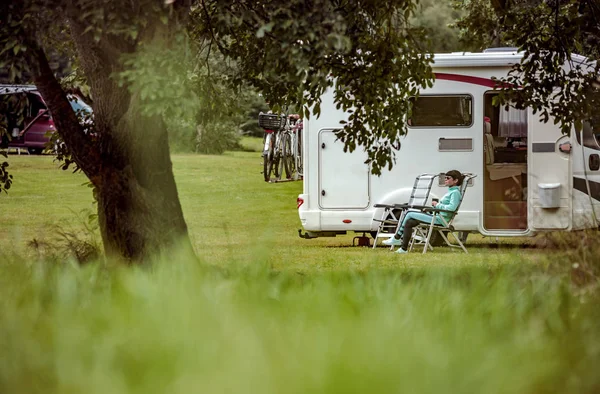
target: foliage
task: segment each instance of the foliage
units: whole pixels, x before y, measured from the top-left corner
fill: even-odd
[[[191,71],[193,67],[193,59],[185,34],[177,34],[168,43],[161,40],[156,40],[133,53],[126,54],[122,57],[124,68],[117,76],[120,82],[120,86],[125,87],[139,95],[143,103],[142,114],[149,116],[160,115],[167,119],[190,119],[196,112],[200,101],[195,89],[193,89]]]
[[[460,36],[460,31],[455,24],[456,20],[460,19],[463,12],[460,8],[453,6],[454,0],[422,0],[416,3],[418,4],[411,22],[417,27],[423,28],[426,36],[426,42],[422,44],[422,48],[428,48],[429,51],[436,53],[453,52],[465,50],[469,50],[470,46],[459,40]]]
[[[200,153],[213,154],[222,154],[227,150],[238,149],[240,136],[233,122],[208,122],[203,124],[198,125],[197,129],[196,144],[196,151]]]
[[[406,130],[404,119],[410,110],[408,97],[418,94],[419,88],[431,85],[432,74],[429,65],[432,56],[425,54],[419,39],[423,39],[423,30],[410,27],[410,17],[415,13],[415,4],[409,0],[398,0],[387,2],[372,0],[359,3],[322,0],[310,3],[301,0],[257,2],[241,0],[228,4],[212,0],[204,0],[192,11],[191,19],[202,35],[210,37],[224,55],[236,61],[239,69],[232,82],[239,86],[246,81],[259,89],[276,112],[281,106],[297,104],[304,105],[304,112],[307,116],[310,107],[318,117],[320,113],[320,98],[327,89],[333,89],[335,103],[344,110],[352,111],[348,121],[337,134],[345,143],[345,149],[352,151],[361,145],[368,153],[368,161],[374,173],[379,174],[383,168],[392,166],[394,147]]]
[[[497,11],[493,8],[490,0],[455,0],[453,3],[454,8],[460,10],[462,15],[456,20],[454,24],[459,31],[459,38],[462,44],[467,50],[476,51],[481,51],[489,47],[511,46],[513,43],[507,38],[503,34],[501,19]]]
[[[9,167],[9,163],[7,161],[3,161],[0,165],[0,192],[3,191],[7,192],[6,191],[10,188],[12,184],[12,180],[13,176],[8,172],[7,168]],[[0,150],[0,156],[7,158],[7,155],[5,151]]]

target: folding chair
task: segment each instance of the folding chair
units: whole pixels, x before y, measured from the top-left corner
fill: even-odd
[[[430,223],[424,223],[415,227],[412,236],[409,247],[410,252],[418,240],[424,240],[423,245],[423,254],[429,249],[433,250],[430,241],[433,232],[436,230],[449,247],[454,248],[461,248],[466,254],[468,252],[452,224],[454,219],[458,213],[461,204],[464,199],[469,181],[476,177],[476,175],[467,173],[464,176],[463,182],[460,188],[461,198],[455,211],[442,210],[431,207],[424,207],[421,212],[432,213],[432,219]],[[450,213],[451,217],[447,220],[440,214],[443,212]],[[450,243],[449,236],[450,233],[458,244]],[[437,217],[442,223],[435,223]]]
[[[384,208],[383,214],[381,219],[373,219],[379,223],[375,239],[372,247],[376,249],[378,239],[383,238],[387,239],[393,237],[406,212],[413,210],[419,211],[425,207],[434,181],[440,174],[430,174],[424,173],[416,177],[413,186],[410,197],[408,202],[403,204],[375,204],[374,208]]]

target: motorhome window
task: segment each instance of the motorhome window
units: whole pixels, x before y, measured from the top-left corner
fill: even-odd
[[[472,97],[469,95],[445,95],[441,96],[427,95],[422,95],[417,98],[411,98],[412,106],[412,115],[407,124],[412,127],[470,127],[472,124]]]
[[[583,134],[583,145],[588,148],[596,150],[600,150],[600,131],[594,129],[599,129],[600,127],[595,128],[588,122],[583,122],[583,128],[582,132],[576,132],[576,137],[577,141],[580,145],[582,144],[581,139],[581,134]]]

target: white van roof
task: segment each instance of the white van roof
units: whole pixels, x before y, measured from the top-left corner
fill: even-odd
[[[508,67],[520,62],[523,57],[523,53],[510,48],[512,50],[502,51],[494,51],[478,53],[464,52],[457,52],[442,54],[435,54],[434,57],[433,67],[493,67],[504,66]]]
[[[515,64],[520,63],[525,53],[520,51],[516,48],[491,48],[480,53],[464,52],[458,52],[438,54],[434,55],[433,67],[444,67],[448,68],[459,67],[510,67]],[[572,61],[577,64],[586,64],[591,67],[595,66],[595,62],[590,62],[586,57],[572,53],[571,57]]]

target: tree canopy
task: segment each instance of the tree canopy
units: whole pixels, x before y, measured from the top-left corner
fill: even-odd
[[[339,108],[352,111],[348,122],[338,134],[350,152],[360,145],[367,150],[372,171],[377,174],[383,168],[392,166],[394,147],[406,130],[405,117],[409,110],[408,97],[418,94],[419,89],[427,86],[433,81],[430,65],[431,57],[423,43],[423,29],[411,27],[410,20],[416,8],[412,0],[396,0],[385,2],[370,0],[360,2],[329,0],[319,0],[308,2],[302,0],[257,2],[249,0],[240,0],[229,3],[211,0],[205,0],[192,10],[192,18],[200,36],[209,37],[221,53],[237,62],[239,72],[233,76],[233,83],[248,82],[260,90],[268,101],[277,108],[283,105],[302,104],[306,116],[310,107],[318,117],[320,113],[321,96],[328,89],[333,89],[335,101]]]

